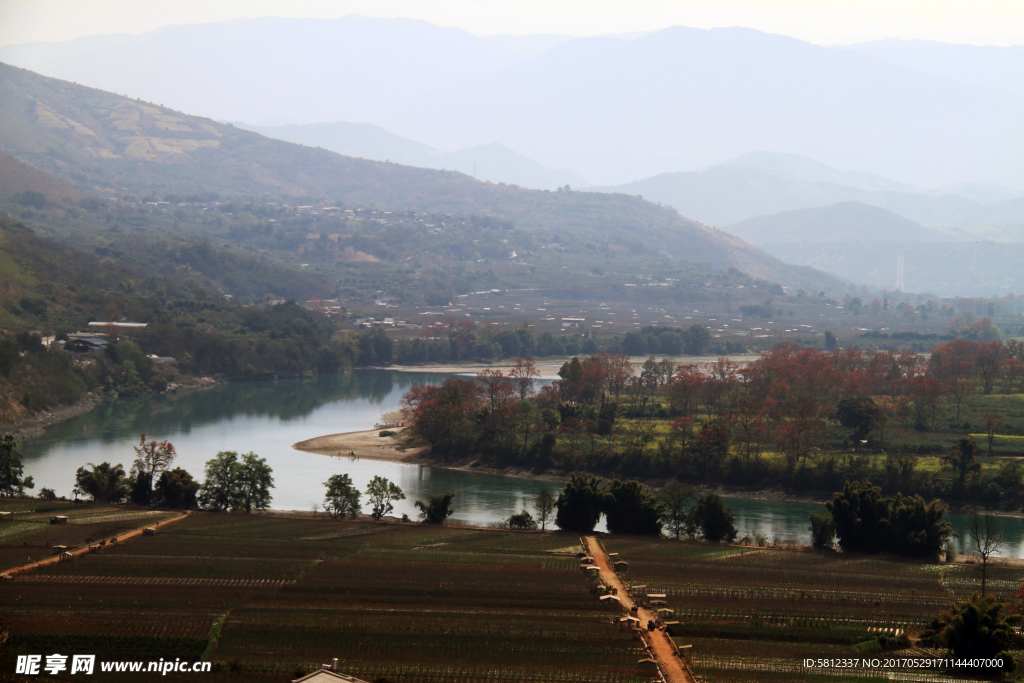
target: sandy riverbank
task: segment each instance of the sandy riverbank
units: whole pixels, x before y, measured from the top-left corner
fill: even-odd
[[[514,366],[513,362],[504,361],[499,363],[490,364],[482,363],[424,365],[394,365],[384,366],[374,369],[391,370],[405,372],[457,374],[475,374],[486,369],[499,370],[507,374]],[[535,365],[542,379],[557,379],[559,370],[571,357],[536,360]],[[694,364],[705,366],[716,363],[719,357],[709,356],[679,356],[668,358],[673,365]],[[758,359],[758,355],[749,354],[729,356],[729,360],[740,365],[746,365]],[[636,369],[642,367],[647,357],[631,357],[630,361]],[[658,361],[662,360],[663,356],[655,356]],[[580,354],[582,359],[586,354]]]
[[[402,429],[394,429],[396,436],[380,436],[380,428],[370,430],[324,435],[293,444],[292,447],[298,450],[335,457],[353,457],[400,462],[417,462],[424,448],[407,447],[400,436]]]

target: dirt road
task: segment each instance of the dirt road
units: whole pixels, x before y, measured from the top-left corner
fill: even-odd
[[[142,535],[145,528],[152,528],[157,529],[187,518],[191,513],[187,511],[180,515],[115,535],[119,544],[127,540]],[[24,572],[59,563],[61,560],[59,555],[55,555],[48,558],[25,565],[6,570],[0,573],[9,578],[15,574]],[[89,553],[89,543],[84,546],[70,551],[69,554],[76,558]],[[103,548],[116,546],[111,544]]]
[[[677,655],[670,638],[664,631],[644,632],[650,646],[652,653],[668,683],[695,683]],[[605,584],[617,589],[620,601],[628,613],[635,603],[622,582],[614,571],[606,553],[595,537],[585,537],[587,551],[598,567],[600,577]],[[640,607],[636,614],[641,624],[644,629],[648,621],[657,619],[657,614],[648,609]]]

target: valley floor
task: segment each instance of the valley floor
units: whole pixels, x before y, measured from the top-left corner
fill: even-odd
[[[528,532],[289,515],[192,512],[187,518],[140,537],[6,579],[0,600],[8,642],[0,650],[0,671],[12,671],[16,654],[97,654],[97,661],[209,660],[214,668],[203,680],[288,681],[337,657],[340,671],[362,679],[412,683],[574,681],[623,682],[653,680],[657,672],[637,673],[637,662],[648,655],[638,634],[618,623],[626,608],[618,600],[600,600],[605,584],[580,570],[581,538],[572,532]],[[915,634],[953,599],[964,599],[979,587],[975,567],[839,553],[725,545],[599,534],[601,546],[619,563],[616,583],[651,610],[655,598],[667,602],[660,614],[677,646],[691,655],[695,673],[708,682],[772,680],[841,682],[879,678],[936,682],[956,680],[943,670],[867,665],[866,657],[890,660],[942,657],[944,653],[912,647],[883,651],[873,639],[881,632]],[[0,537],[0,548],[10,568],[28,554],[46,556],[54,543],[74,547],[167,514],[125,507],[9,499],[3,506],[16,514]],[[1023,579],[1019,565],[989,567],[988,589],[1007,600]],[[805,659],[859,659],[854,670],[804,668]],[[68,514],[69,525],[49,525],[51,514]],[[121,680],[97,667],[96,681]],[[192,680],[173,672],[160,680]]]

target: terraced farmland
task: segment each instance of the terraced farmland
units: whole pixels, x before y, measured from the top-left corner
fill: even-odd
[[[871,668],[816,670],[803,668],[804,658],[921,657],[931,656],[914,649],[864,654],[851,646],[859,638],[885,631],[915,634],[954,599],[964,599],[980,587],[980,574],[972,567],[881,559],[877,557],[727,546],[610,536],[603,539],[605,547],[629,562],[626,582],[646,586],[647,593],[664,593],[678,623],[672,630],[678,645],[690,644],[696,672],[710,681],[843,681],[872,680],[892,676],[892,680],[954,680],[944,674],[927,670]],[[1006,598],[1024,579],[1021,568],[997,567],[989,569],[988,591]]]
[[[636,661],[643,656],[639,640],[611,625],[620,610],[601,605],[574,557],[580,542],[573,534],[543,534],[304,518],[199,513],[147,537],[11,580],[0,594],[0,611],[13,640],[9,652],[97,653],[99,660],[209,657],[219,669],[202,679],[286,681],[337,656],[343,671],[371,681],[381,676],[396,683],[455,681],[636,681]]]

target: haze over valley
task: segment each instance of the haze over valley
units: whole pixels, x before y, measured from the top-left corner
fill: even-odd
[[[564,188],[636,195],[675,209],[682,216],[740,237],[793,264],[818,268],[853,283],[892,288],[900,255],[905,263],[904,288],[943,295],[1004,293],[1021,287],[1016,248],[1024,233],[1024,49],[894,39],[827,47],[748,29],[695,29],[674,27],[648,33],[581,37],[552,34],[485,37],[410,19],[380,19],[353,15],[331,20],[268,18],[168,27],[136,35],[91,36],[63,42],[8,45],[0,48],[0,62],[227,123],[276,139],[365,159],[449,171],[492,183],[546,190]],[[818,236],[809,241],[785,235],[791,212],[803,210],[799,220]],[[949,265],[980,253],[987,266],[951,275]],[[430,208],[474,212],[480,205],[462,200]],[[237,180],[196,183],[214,189],[243,190]],[[332,183],[311,173],[307,188],[323,193]],[[391,195],[394,208],[429,205]],[[297,191],[301,185],[278,177],[270,185]],[[28,151],[6,143],[3,149],[28,161]],[[878,207],[894,214],[871,213],[856,206]],[[342,191],[333,197],[350,202],[356,195]],[[763,227],[751,234],[751,218]]]
[[[0,677],[109,680],[256,683],[816,682],[1010,680],[1024,661],[1024,85],[1024,7],[1018,3],[681,1],[301,0],[4,0],[0,9]]]

